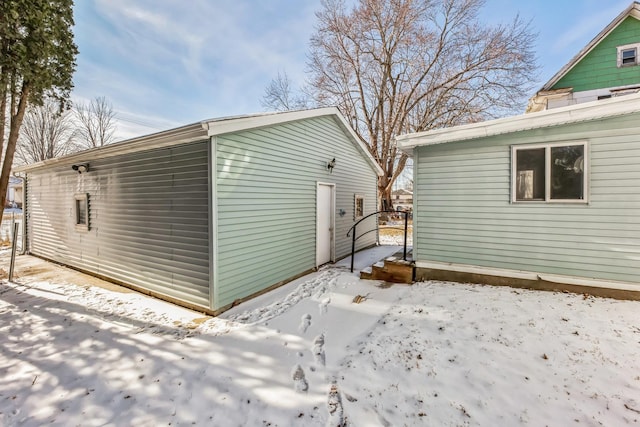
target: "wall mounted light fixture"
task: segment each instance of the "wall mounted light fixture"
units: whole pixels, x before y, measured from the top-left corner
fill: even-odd
[[[76,171],[81,174],[89,171],[89,164],[87,163],[81,163],[83,164],[78,164],[72,165],[72,169],[75,171]]]
[[[336,159],[334,157],[327,165],[327,169],[328,169],[331,174],[334,168],[336,163]]]

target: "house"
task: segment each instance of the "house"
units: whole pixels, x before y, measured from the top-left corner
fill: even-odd
[[[351,254],[351,239],[345,235],[356,220],[376,211],[377,177],[382,172],[366,148],[335,107],[310,110],[265,114],[209,120],[19,168],[26,177],[27,252],[205,312],[216,314],[239,302],[300,276],[322,265]],[[375,232],[358,240],[358,249],[375,244]],[[367,226],[374,229],[377,219],[372,215]]]
[[[519,285],[536,288],[580,290],[592,294],[640,298],[640,93],[628,96],[597,101],[512,117],[413,134],[398,137],[399,147],[414,157],[414,218],[413,253],[417,279],[435,279]]]
[[[413,202],[413,192],[405,189],[399,189],[392,191],[391,195],[394,207],[398,210],[406,210],[411,211]]]
[[[5,208],[22,208],[23,200],[23,184],[21,179],[16,177],[10,176],[7,191],[6,201],[5,204]]]
[[[533,112],[630,94],[640,90],[640,2],[633,2],[592,40],[568,63],[557,72],[529,101],[527,112]]]

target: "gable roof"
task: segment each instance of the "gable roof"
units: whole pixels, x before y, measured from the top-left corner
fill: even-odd
[[[414,147],[439,144],[507,134],[521,131],[545,128],[561,125],[584,122],[640,112],[640,93],[602,100],[577,104],[570,106],[482,122],[423,132],[403,135],[396,138],[400,149],[409,153]]]
[[[337,107],[324,107],[313,109],[259,114],[239,116],[209,120],[203,123],[203,127],[208,130],[208,136],[213,136],[245,130],[274,125],[294,121],[323,116],[333,116],[334,119],[366,158],[378,176],[382,176],[384,172],[369,151],[364,142],[347,122]]]
[[[640,2],[634,1],[610,23],[575,56],[556,73],[548,82],[544,84],[540,91],[550,91],[556,83],[570,71],[579,62],[588,54],[605,38],[623,22],[626,18],[630,16],[640,20]]]
[[[370,164],[373,170],[381,177],[384,173],[367,148],[365,144],[346,121],[336,106],[312,109],[283,112],[274,112],[225,117],[205,120],[180,127],[122,141],[101,147],[90,149],[60,157],[46,160],[29,165],[16,167],[13,172],[26,172],[31,170],[64,162],[80,162],[126,154],[157,148],[163,148],[185,143],[204,140],[214,136],[312,118],[326,116],[333,116],[333,118]]]

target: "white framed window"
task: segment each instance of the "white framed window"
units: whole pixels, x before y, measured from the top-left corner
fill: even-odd
[[[617,65],[620,69],[620,67],[634,66],[639,64],[638,57],[638,53],[640,50],[640,43],[636,43],[634,44],[630,44],[617,47]]]
[[[81,231],[89,231],[89,198],[87,193],[79,193],[74,196],[74,206],[75,226],[76,230]]]
[[[364,217],[364,196],[359,195],[355,194],[357,195],[354,195],[354,220],[356,220]]]
[[[630,48],[632,49],[626,49],[621,51],[621,57],[622,65],[636,65],[637,61],[637,53],[635,48]]]
[[[587,157],[588,149],[586,142],[573,142],[569,143],[529,145],[512,146],[512,160],[511,199],[512,203],[529,202],[566,203],[588,203],[587,172]]]

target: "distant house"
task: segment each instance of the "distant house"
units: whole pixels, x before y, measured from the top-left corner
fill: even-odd
[[[352,242],[346,235],[354,221],[376,211],[377,176],[383,172],[336,108],[320,109],[209,120],[19,168],[26,175],[27,251],[34,254],[206,312],[218,313],[241,301],[349,254]],[[358,240],[358,249],[376,244],[375,232]],[[373,215],[366,226],[375,229],[376,219]]]
[[[11,176],[10,175],[8,186],[6,200],[5,204],[5,208],[22,208],[23,202],[23,184],[21,179]]]
[[[400,148],[412,155],[414,163],[414,223],[413,251],[417,278],[481,282],[496,284],[521,284],[528,287],[570,289],[574,286],[592,294],[624,293],[640,297],[640,93],[623,97],[585,103],[534,113],[397,137]]]
[[[640,2],[633,2],[592,40],[568,63],[557,72],[529,101],[527,112],[539,111],[635,93],[640,89]]]
[[[405,189],[398,189],[391,192],[393,205],[397,210],[406,210],[411,211],[413,202],[413,192]]]

